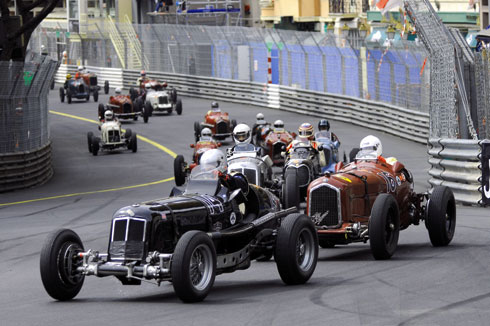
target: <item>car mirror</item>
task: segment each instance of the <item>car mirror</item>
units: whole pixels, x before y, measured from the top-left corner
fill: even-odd
[[[396,174],[400,173],[404,168],[404,167],[403,163],[402,163],[398,161],[396,161],[393,166],[392,169],[392,171]]]
[[[190,148],[195,148],[195,144],[190,144]]]

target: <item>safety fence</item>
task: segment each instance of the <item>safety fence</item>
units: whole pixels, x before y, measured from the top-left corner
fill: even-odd
[[[44,182],[52,175],[51,162],[51,149],[49,139],[48,116],[48,99],[47,94],[58,64],[45,56],[38,55],[31,52],[27,54],[26,62],[0,62],[0,191],[4,191],[26,187]]]
[[[98,67],[132,69],[135,55],[142,57],[142,69],[170,73],[262,83],[269,83],[306,90],[329,93],[388,103],[400,107],[428,113],[430,89],[430,63],[424,48],[414,42],[404,41],[386,42],[387,46],[354,38],[341,38],[334,35],[309,32],[241,27],[237,26],[196,26],[156,24],[130,25],[136,33],[128,33],[128,23],[115,23],[111,29],[108,22],[100,22],[89,28],[83,38],[66,37],[65,33],[41,28],[37,29],[30,44],[32,50],[40,50],[41,45],[46,44],[50,55],[61,58],[61,52],[66,51],[68,56],[62,60],[66,63]],[[141,54],[134,54],[136,49],[141,49]]]

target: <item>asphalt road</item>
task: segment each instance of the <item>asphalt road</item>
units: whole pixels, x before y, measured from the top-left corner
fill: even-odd
[[[95,124],[51,113],[50,118],[55,174],[51,181],[40,187],[0,195],[0,204],[50,197],[69,196],[0,207],[0,325],[85,325],[89,324],[134,325],[142,324],[179,325],[414,325],[486,325],[490,319],[490,251],[490,210],[458,206],[458,219],[455,237],[449,248],[432,248],[425,226],[413,226],[401,233],[397,252],[390,261],[373,261],[368,243],[321,250],[317,268],[310,282],[303,286],[287,287],[281,281],[273,261],[261,263],[254,262],[248,270],[218,276],[213,289],[204,302],[192,305],[180,303],[169,283],[161,285],[123,286],[114,278],[87,278],[80,294],[70,302],[55,302],[44,292],[39,273],[39,252],[46,235],[57,228],[72,228],[79,234],[86,247],[106,251],[112,212],[120,207],[136,202],[168,195],[174,181],[161,181],[173,176],[173,157],[154,146],[140,141],[137,153],[125,152],[92,156],[87,152],[86,131],[97,131]],[[183,115],[152,117],[147,125],[141,121],[128,123],[124,126],[190,159],[192,152],[188,145],[193,142],[193,122],[202,120],[209,107],[209,100],[183,98],[184,108]],[[424,191],[427,186],[427,147],[381,133],[332,121],[332,129],[342,141],[341,149],[347,152],[367,134],[375,134],[382,140],[385,156],[395,156],[414,173],[417,191]],[[221,107],[239,122],[253,123],[256,112],[263,112],[269,122],[282,118],[289,130],[296,129],[301,122],[308,121],[316,124],[319,119],[295,114],[221,102]],[[96,120],[96,103],[61,104],[54,90],[50,95],[50,104],[53,110]],[[158,183],[122,190],[98,191],[152,183]],[[101,96],[99,100],[106,103],[108,96]]]

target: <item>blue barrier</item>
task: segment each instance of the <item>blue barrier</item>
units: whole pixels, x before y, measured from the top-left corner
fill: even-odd
[[[326,91],[330,93],[342,94],[342,86],[341,79],[342,81],[341,61],[341,57],[337,47],[331,46],[325,46],[321,48],[326,57],[327,88]]]
[[[271,80],[272,84],[279,84],[279,50],[274,48],[272,49],[271,50]]]

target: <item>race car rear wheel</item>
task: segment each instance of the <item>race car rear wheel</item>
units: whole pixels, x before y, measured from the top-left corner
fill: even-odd
[[[177,90],[174,88],[172,88],[170,92],[172,102],[176,103],[177,101]]]
[[[132,132],[132,130],[128,128],[128,129],[125,130],[124,137],[128,145],[128,149],[132,149],[130,147],[130,143]]]
[[[294,168],[290,169],[286,169],[284,177],[283,200],[284,208],[297,207],[299,210],[300,200],[300,191],[298,181],[297,170]]]
[[[454,196],[450,188],[443,186],[438,186],[434,188],[427,205],[427,217],[425,222],[427,227],[432,245],[436,247],[441,246],[447,246],[451,241],[454,235],[456,223],[456,209]]]
[[[302,284],[308,281],[316,267],[318,256],[318,239],[314,224],[305,214],[291,214],[282,220],[281,225],[278,230],[274,255],[278,271],[284,283],[291,285]]]
[[[149,101],[145,103],[144,106],[143,111],[142,109],[144,123],[147,123],[150,115],[151,115],[152,107],[150,102]]]
[[[130,147],[127,147],[131,149],[133,153],[137,152],[137,135],[136,133],[132,133],[130,138],[130,142],[129,143]]]
[[[201,129],[201,125],[198,121],[194,122],[194,130],[195,138],[195,142],[198,142],[200,137]]]
[[[104,83],[104,93],[107,94],[109,93],[109,82],[107,79]]]
[[[98,102],[99,95],[98,90],[95,90],[93,94],[93,96],[94,102]]]
[[[398,243],[400,223],[399,218],[399,212],[398,205],[393,195],[387,194],[379,194],[373,205],[369,222],[369,237],[371,252],[376,260],[382,260],[389,259],[394,253]]]
[[[61,103],[64,103],[65,95],[65,89],[62,87],[60,87],[59,92],[60,99]]]
[[[231,130],[232,128],[231,132],[233,132],[233,130],[237,125],[237,123],[235,119],[232,119],[231,122]]]
[[[183,155],[178,155],[174,160],[174,176],[175,182],[177,186],[182,186],[185,182],[186,177],[185,168],[185,161]]]
[[[359,148],[354,148],[350,151],[349,156],[349,162],[354,162],[355,160],[355,158],[357,154],[360,150]]]
[[[178,115],[181,115],[183,110],[182,106],[182,102],[181,99],[178,99],[176,105],[176,111]]]
[[[103,119],[104,118],[105,108],[104,104],[100,103],[99,102],[98,108],[98,112],[99,120]]]
[[[211,239],[204,232],[192,230],[185,233],[178,241],[172,258],[171,273],[174,290],[178,297],[185,302],[198,302],[203,300],[208,294],[214,283],[216,272],[216,253],[214,245]]]
[[[93,137],[92,140],[92,151],[91,151],[94,156],[97,156],[100,148],[100,138],[98,137]]]
[[[40,260],[40,270],[42,282],[47,293],[53,298],[57,300],[64,301],[74,298],[80,291],[84,281],[84,275],[76,270],[83,264],[82,259],[77,255],[84,251],[83,244],[79,237],[74,231],[67,229],[60,229],[50,234],[44,243],[41,251]]]
[[[91,154],[92,151],[92,144],[93,132],[89,132],[88,131],[87,136],[88,149]]]
[[[136,98],[138,94],[138,92],[135,88],[131,87],[129,90],[129,91],[130,98],[133,103]]]
[[[72,103],[72,93],[70,89],[68,88],[66,91],[67,103],[70,104]]]

